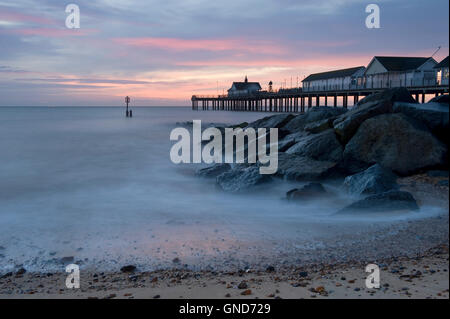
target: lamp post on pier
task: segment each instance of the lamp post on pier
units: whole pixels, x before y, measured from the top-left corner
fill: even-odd
[[[126,117],[129,117],[130,113],[129,115],[129,106],[130,100],[131,100],[129,96],[127,96],[125,97],[126,109]]]

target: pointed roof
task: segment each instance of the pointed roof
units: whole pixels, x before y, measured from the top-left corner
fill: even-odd
[[[445,58],[433,68],[438,69],[446,67],[448,68],[449,66],[449,56],[448,56]]]
[[[245,90],[252,86],[257,86],[260,90],[261,88],[260,83],[258,82],[233,82],[232,88],[233,86],[237,89],[235,90]]]
[[[333,78],[337,78],[351,76],[355,74],[355,73],[363,68],[366,68],[363,66],[360,66],[351,68],[344,69],[331,71],[319,73],[312,74],[301,81],[303,82],[308,81],[323,80]]]
[[[437,63],[433,58],[429,57],[410,57],[388,56],[375,56],[374,59],[377,59],[383,66],[387,71],[405,71],[414,70],[426,63],[429,59],[433,59]]]

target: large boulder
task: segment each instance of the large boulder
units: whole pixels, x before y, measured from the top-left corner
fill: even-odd
[[[305,136],[298,140],[299,141],[285,152],[291,154],[295,154],[301,156],[306,156],[316,160],[323,161],[330,161],[337,162],[341,161],[343,152],[343,147],[337,139],[334,130],[330,129],[317,134],[313,134]]]
[[[261,128],[282,128],[292,120],[295,116],[291,114],[278,114],[276,115],[268,116],[248,124],[248,127],[251,127],[256,129]]]
[[[400,101],[401,102],[414,103],[415,101],[406,88],[397,88],[393,89],[389,89],[382,92],[370,95],[361,100],[352,110],[340,116],[333,122],[333,126],[341,142],[345,144],[350,140],[364,121],[370,118],[387,113],[391,113],[394,102]]]
[[[225,191],[234,193],[251,189],[252,187],[269,182],[273,179],[268,175],[260,174],[259,169],[260,168],[255,165],[251,166],[242,166],[236,167],[216,177],[216,181],[219,186]]]
[[[447,105],[436,103],[417,104],[407,103],[398,102],[393,104],[393,111],[397,113],[401,113],[406,115],[424,124],[429,128],[432,133],[442,140],[448,141],[449,121],[449,106]]]
[[[304,130],[311,133],[316,134],[322,132],[331,128],[333,128],[333,123],[336,118],[337,117],[332,117],[326,119],[317,121],[309,124],[304,127]]]
[[[302,200],[300,201],[315,199],[319,198],[324,196],[327,192],[321,183],[310,183],[306,185],[305,185],[299,189],[294,189],[289,191],[286,195],[288,200]]]
[[[433,103],[446,104],[448,108],[450,100],[449,95],[450,94],[443,94],[445,95],[440,95],[430,100],[429,103]]]
[[[356,105],[358,107],[364,104],[373,102],[377,102],[382,100],[391,102],[392,103],[396,102],[417,103],[417,101],[412,97],[407,88],[401,87],[399,88],[395,88],[387,89],[377,93],[369,95],[359,101]]]
[[[298,115],[289,122],[284,128],[292,132],[302,131],[307,125],[311,123],[320,121],[339,116],[348,111],[343,108],[333,107],[317,106],[319,107],[314,107],[307,111],[306,113]]]
[[[231,165],[226,163],[217,163],[219,164],[214,164],[209,166],[205,168],[202,168],[196,171],[196,175],[203,177],[216,177],[230,170],[231,169]]]
[[[381,193],[391,190],[396,189],[399,187],[396,181],[397,177],[391,170],[384,168],[379,164],[375,164],[366,170],[357,174],[346,177],[344,181],[344,186],[351,195],[369,195]]]
[[[413,196],[409,193],[403,191],[394,190],[386,192],[369,196],[350,205],[338,211],[338,214],[358,213],[371,212],[380,212],[405,211],[411,211],[418,210],[419,208],[416,201]]]
[[[357,132],[348,143],[345,148],[343,156],[343,163],[345,168],[348,172],[353,174],[366,169],[376,163],[401,175],[407,175],[418,172],[427,168],[446,166],[446,156],[447,150],[446,146],[433,136],[425,126],[402,114],[383,114],[367,120],[360,126]]]
[[[315,181],[328,178],[334,178],[338,173],[336,170],[336,162],[324,161],[318,161],[305,156],[299,156],[295,154],[279,153],[278,162],[278,170],[276,174],[278,176],[288,180],[305,181]]]

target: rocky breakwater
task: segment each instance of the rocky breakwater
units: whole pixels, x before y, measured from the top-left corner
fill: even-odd
[[[339,213],[368,211],[413,210],[418,208],[413,196],[406,192],[400,191],[396,181],[398,177],[410,176],[432,170],[448,170],[448,150],[449,106],[444,97],[426,104],[417,104],[406,88],[395,88],[371,95],[363,99],[350,110],[334,107],[314,107],[305,113],[300,115],[282,114],[266,117],[252,123],[240,125],[243,129],[247,127],[258,128],[279,128],[279,137],[278,172],[271,176],[258,175],[256,168],[259,164],[218,164],[197,171],[200,176],[215,178],[219,187],[228,192],[241,192],[248,191],[261,184],[269,183],[277,178],[299,182],[323,182],[331,179],[341,181],[343,190],[349,193],[356,201],[348,207],[341,209]],[[287,198],[301,202],[308,194],[315,198],[328,193],[317,184],[312,186],[293,190],[287,194]]]

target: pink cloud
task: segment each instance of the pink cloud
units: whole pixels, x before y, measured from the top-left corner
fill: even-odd
[[[216,51],[233,51],[238,52],[242,51],[266,54],[281,54],[286,52],[286,49],[278,44],[275,44],[268,41],[256,40],[247,40],[239,38],[233,39],[192,39],[170,38],[146,37],[142,38],[118,38],[113,40],[123,45],[145,48],[158,48],[175,51],[193,51],[197,50],[218,52]]]
[[[73,29],[51,28],[21,28],[17,29],[9,30],[9,32],[25,36],[32,36],[55,37],[78,36],[84,36],[92,34],[97,32],[97,30],[91,29]]]
[[[3,11],[3,8],[0,14],[0,20],[4,20],[12,22],[25,23],[33,23],[45,25],[54,25],[55,21],[51,19],[32,15],[8,11]]]

